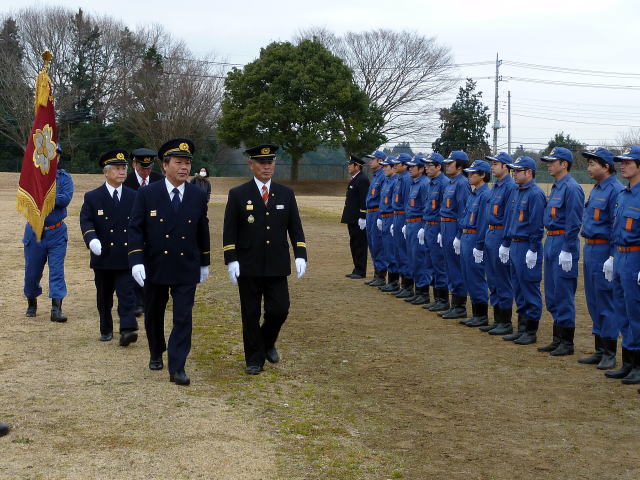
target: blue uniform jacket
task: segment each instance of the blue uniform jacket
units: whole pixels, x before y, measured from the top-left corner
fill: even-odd
[[[542,239],[544,231],[543,217],[546,204],[546,196],[533,179],[530,182],[520,187],[514,192],[513,201],[511,205],[511,210],[508,214],[506,229],[503,241],[504,246],[509,247],[513,238],[517,238],[529,242],[529,250],[537,252],[538,246]]]
[[[584,211],[581,235],[586,238],[591,239],[606,239],[610,241],[612,256],[614,248],[611,241],[613,221],[615,212],[615,206],[619,193],[625,188],[614,174],[594,186],[590,194]]]
[[[390,177],[385,177],[381,184],[380,197],[380,213],[393,213],[393,207],[392,198],[394,187],[398,180],[398,175],[394,175]]]
[[[440,210],[445,188],[448,183],[448,178],[442,172],[438,175],[431,179],[427,187],[427,200],[423,214],[423,219],[425,222],[429,221],[433,222],[435,221],[440,222],[440,216],[441,218]]]
[[[558,230],[565,230],[562,245],[562,250],[568,252],[573,252],[575,249],[582,222],[584,207],[584,193],[581,187],[569,173],[561,179],[557,181],[553,184],[545,210],[544,215],[544,225],[546,229],[551,231]]]
[[[409,198],[407,204],[407,218],[421,218],[423,214],[427,201],[429,179],[426,175],[422,175],[417,178],[412,179],[409,192]]]
[[[128,258],[130,267],[144,263],[147,280],[157,284],[168,285],[191,285],[199,282],[200,274],[200,266],[210,265],[210,242],[207,212],[207,195],[198,187],[189,183],[185,183],[184,195],[177,213],[174,212],[164,179],[156,182],[138,190],[131,213],[128,231]]]
[[[367,209],[377,208],[379,207],[380,197],[381,184],[385,178],[384,172],[381,167],[379,170],[375,172],[370,182],[370,183],[366,199],[366,205]]]
[[[510,175],[506,175],[502,180],[496,181],[490,191],[487,208],[487,224],[495,226],[505,226],[507,223],[507,214],[511,209],[510,207],[513,201],[513,197],[518,188],[518,186]]]
[[[119,206],[115,207],[114,201],[105,184],[91,191],[85,193],[84,200],[80,213],[80,226],[84,241],[88,248],[90,242],[94,239],[100,240],[102,251],[100,257],[90,253],[90,267],[95,269],[116,270],[125,270],[129,269],[128,256],[128,235],[127,231],[131,212],[136,194],[134,190],[123,185]]]
[[[454,218],[458,221],[458,230],[456,235],[459,239],[462,230],[460,225],[460,221],[464,215],[464,211],[471,189],[467,179],[462,173],[454,177],[449,178],[447,183],[445,183],[445,188],[443,196],[443,203],[440,209],[440,213],[441,217]]]
[[[615,210],[612,236],[614,245],[619,246],[640,246],[640,183],[632,187],[628,186],[621,191],[618,196]]]
[[[74,188],[71,177],[64,169],[58,169],[56,175],[56,189],[55,206],[45,219],[44,227],[53,225],[63,220],[67,215],[67,207],[73,198]]]
[[[411,182],[411,178],[408,171],[396,175],[398,179],[393,189],[393,207],[394,211],[406,211],[406,210]]]
[[[477,229],[476,244],[475,249],[484,250],[485,235],[487,227],[487,205],[490,195],[490,190],[487,184],[481,185],[481,187],[474,189],[468,197],[463,218],[459,223],[461,229]]]

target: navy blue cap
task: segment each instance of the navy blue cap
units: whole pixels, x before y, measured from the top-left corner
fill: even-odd
[[[276,145],[270,144],[264,144],[246,149],[244,152],[249,158],[255,161],[262,162],[262,161],[269,162],[273,161],[276,155],[276,151],[280,148]]]
[[[547,161],[563,160],[572,163],[573,161],[573,156],[572,152],[568,149],[563,147],[554,147],[548,155],[541,157],[541,161]]]
[[[192,158],[195,151],[195,146],[191,140],[184,138],[176,138],[178,139],[173,139],[166,142],[159,148],[159,157],[164,160],[165,157],[179,157]]]
[[[491,174],[491,169],[490,164],[483,160],[474,160],[470,167],[464,169],[463,171],[468,174],[469,173],[483,172]]]
[[[515,170],[523,170],[528,169],[536,171],[536,164],[535,160],[530,157],[526,156],[519,156],[514,163],[508,165],[508,168]]]
[[[443,161],[443,163],[448,164],[455,161],[460,161],[467,162],[469,161],[468,156],[464,151],[460,150],[455,150],[451,152],[450,151],[449,157]]]
[[[485,159],[489,161],[496,161],[508,165],[513,163],[513,159],[512,156],[505,152],[501,152],[494,156],[485,156]]]
[[[105,153],[100,157],[99,162],[100,167],[104,167],[108,165],[127,165],[128,151],[121,149],[116,149]]]
[[[613,153],[605,148],[601,147],[591,151],[587,151],[581,152],[582,156],[586,158],[591,159],[596,158],[602,160],[607,164],[613,167],[614,166]]]
[[[397,158],[398,159],[400,163],[402,163],[406,164],[412,160],[412,156],[406,153],[400,153]]]
[[[383,151],[377,150],[370,155],[365,155],[366,158],[376,158],[381,160],[385,160],[387,158],[386,154]]]
[[[365,162],[363,159],[355,155],[351,154],[348,156],[350,157],[347,163],[350,164],[355,164],[361,166],[363,166]]]
[[[444,157],[440,154],[436,152],[431,152],[426,158],[426,162],[429,163],[439,164],[441,165],[444,161]]]
[[[426,160],[423,154],[417,154],[411,161],[406,163],[409,166],[425,166],[426,164]]]
[[[139,148],[132,151],[130,157],[132,160],[135,159],[137,163],[144,167],[150,167],[152,164],[154,159],[157,154],[156,150],[152,150],[147,148]]]
[[[613,158],[614,161],[633,160],[640,160],[640,146],[636,145],[633,145],[628,148],[624,150],[622,154],[614,157]]]

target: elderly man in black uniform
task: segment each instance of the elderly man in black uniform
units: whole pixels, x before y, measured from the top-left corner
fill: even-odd
[[[115,290],[118,298],[118,313],[120,320],[120,346],[126,346],[138,340],[138,326],[134,312],[135,307],[134,282],[130,275],[127,255],[128,247],[128,236],[127,232],[131,210],[136,195],[135,191],[123,185],[127,173],[127,151],[118,149],[108,152],[101,156],[99,163],[103,169],[106,181],[103,185],[85,194],[80,213],[80,225],[85,243],[91,252],[90,265],[94,272],[97,297],[97,307],[99,312],[101,341],[108,341],[112,340],[113,324],[111,311],[113,306],[113,295]]]
[[[248,164],[254,175],[253,179],[229,191],[224,220],[223,239],[224,260],[228,267],[229,277],[233,284],[238,283],[242,315],[244,348],[247,374],[257,375],[263,370],[265,359],[276,364],[280,358],[275,346],[279,332],[287,317],[290,305],[287,278],[291,271],[288,235],[293,247],[298,279],[302,277],[306,270],[307,255],[304,234],[293,190],[271,181],[275,166],[275,153],[279,147],[272,145],[261,145],[244,151],[250,157]],[[261,306],[264,297],[264,323],[260,326]]]
[[[189,139],[178,139],[167,141],[160,149],[159,153],[166,175],[165,179],[138,190],[129,225],[129,263],[134,280],[141,286],[145,286],[145,325],[150,351],[149,369],[158,370],[163,368],[162,354],[167,348],[164,335],[164,315],[170,292],[173,300],[173,325],[168,344],[168,364],[171,382],[181,385],[187,385],[191,382],[185,371],[186,359],[191,347],[192,311],[197,283],[203,283],[209,275],[210,245],[206,195],[201,189],[187,182],[190,171],[194,145]]]
[[[350,155],[348,166],[348,171],[351,177],[347,190],[346,195],[345,203],[342,215],[341,222],[347,224],[350,240],[350,249],[354,265],[352,273],[344,275],[348,278],[359,279],[366,277],[367,256],[366,215],[367,211],[366,206],[366,198],[370,183],[367,177],[361,172],[364,164],[364,160],[354,155]]]

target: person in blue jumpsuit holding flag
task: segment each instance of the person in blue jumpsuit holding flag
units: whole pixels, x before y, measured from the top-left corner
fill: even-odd
[[[402,290],[394,295],[398,298],[407,298],[413,296],[413,273],[410,267],[406,241],[402,233],[402,229],[405,225],[407,204],[411,183],[411,178],[407,169],[407,164],[413,159],[409,154],[401,153],[398,157],[398,161],[394,166],[398,179],[394,187],[392,200],[394,212],[393,223],[391,230],[391,234],[394,238],[395,256],[400,274],[402,278]]]
[[[432,270],[432,282],[434,294],[434,302],[424,305],[425,309],[436,312],[446,311],[450,309],[447,273],[441,239],[440,210],[445,189],[448,179],[442,171],[444,159],[439,153],[433,152],[426,157],[426,174],[430,180],[427,186],[427,199],[423,214],[424,228],[418,231],[418,241],[427,245],[427,253]]]
[[[542,239],[544,231],[543,219],[546,202],[545,194],[535,182],[536,162],[528,156],[521,156],[508,166],[518,187],[514,195],[506,220],[504,237],[498,253],[502,263],[511,265],[511,276],[518,313],[518,331],[501,338],[522,345],[536,344],[538,327],[542,312],[542,301],[540,287],[542,272]]]
[[[579,359],[579,363],[597,365],[597,369],[606,370],[614,368],[616,363],[617,338],[619,334],[620,324],[613,305],[613,285],[605,279],[603,268],[605,262],[615,254],[611,238],[615,206],[618,195],[624,188],[616,177],[615,166],[612,153],[604,148],[599,148],[592,152],[582,152],[583,156],[588,159],[588,171],[592,178],[597,182],[590,193],[584,212],[581,235],[585,238],[583,256],[584,289],[588,311],[592,320],[592,332],[594,336],[595,354]]]
[[[511,206],[512,196],[518,187],[509,173],[508,165],[513,163],[512,156],[505,152],[501,152],[495,156],[486,156],[486,160],[490,161],[491,171],[496,179],[491,189],[487,205],[487,228],[485,233],[483,253],[479,257],[485,265],[486,277],[489,293],[489,297],[494,313],[494,322],[489,325],[480,327],[481,331],[487,332],[491,335],[504,335],[511,334],[513,330],[512,324],[513,292],[511,277],[510,265],[502,263],[499,258],[499,248],[502,242],[507,221],[507,213]]]
[[[603,266],[603,271],[607,279],[613,282],[615,314],[621,321],[620,330],[622,334],[622,353],[623,365],[619,370],[604,372],[607,377],[621,380],[625,384],[640,384],[640,146],[636,145],[624,151],[622,155],[614,157],[614,161],[621,162],[621,170],[623,177],[630,183],[618,194],[613,226],[612,239],[615,250],[613,259],[608,259]]]
[[[537,349],[541,352],[548,352],[554,357],[574,354],[575,310],[575,294],[577,286],[578,266],[580,255],[580,244],[578,236],[582,222],[584,207],[584,191],[570,174],[573,156],[570,150],[562,147],[556,147],[548,155],[540,158],[547,163],[548,172],[555,180],[550,192],[545,211],[544,222],[547,236],[544,247],[544,289],[546,306],[553,318],[553,337],[550,344]]]
[[[411,183],[407,205],[406,224],[403,228],[403,234],[406,240],[410,266],[415,286],[415,295],[404,299],[413,305],[422,305],[430,302],[429,287],[432,281],[432,267],[426,244],[419,244],[418,233],[423,226],[423,215],[427,199],[429,179],[425,174],[425,157],[419,153],[408,164]]]
[[[380,231],[377,227],[377,221],[379,217],[379,206],[381,185],[384,175],[379,162],[386,159],[386,155],[381,150],[376,150],[370,155],[365,155],[369,160],[369,165],[373,172],[373,176],[370,182],[369,189],[366,198],[366,226],[367,240],[374,268],[374,277],[371,281],[366,281],[365,284],[370,286],[379,287],[385,284],[386,271],[382,261],[382,236]]]
[[[64,267],[68,238],[67,228],[65,221],[67,214],[67,207],[73,198],[74,188],[71,176],[63,169],[58,168],[56,175],[56,193],[54,209],[49,213],[45,219],[41,240],[39,243],[34,232],[29,224],[26,225],[23,238],[25,263],[24,294],[28,299],[27,317],[35,317],[37,310],[37,297],[43,292],[40,284],[45,264],[48,263],[49,269],[49,295],[52,303],[50,321],[62,323],[67,321],[67,317],[62,313],[62,301],[67,294],[64,272]]]
[[[391,230],[394,216],[392,198],[394,188],[398,178],[393,167],[398,160],[394,157],[388,157],[379,164],[383,166],[384,176],[380,193],[380,209],[379,214],[380,218],[377,219],[377,229],[381,232],[382,238],[382,260],[388,275],[388,282],[384,285],[378,287],[383,292],[400,292],[399,281],[400,276],[395,256],[394,240],[391,234]]]
[[[466,300],[467,290],[462,277],[459,249],[461,230],[460,222],[464,215],[464,208],[471,191],[468,181],[461,171],[467,166],[468,156],[463,150],[451,151],[448,158],[443,162],[446,166],[446,173],[449,178],[445,186],[443,197],[443,203],[440,209],[441,221],[441,231],[440,244],[444,251],[449,288],[451,292],[451,309],[437,314],[443,318],[448,319],[466,318]]]
[[[491,167],[485,160],[475,160],[464,172],[472,189],[465,207],[465,213],[460,223],[462,230],[458,252],[461,258],[461,270],[464,282],[470,298],[472,307],[472,318],[468,320],[459,321],[468,327],[478,327],[488,325],[488,289],[485,274],[485,265],[483,261],[484,239],[487,226],[487,216],[486,207],[490,193],[488,183],[491,177]]]

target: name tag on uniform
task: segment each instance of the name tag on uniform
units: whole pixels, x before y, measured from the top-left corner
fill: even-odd
[[[284,205],[280,204],[281,205],[276,205],[276,209],[279,210],[280,210],[284,209]]]
[[[155,210],[151,210],[150,212],[150,216],[154,217],[157,216],[157,211]]]
[[[246,210],[253,210],[254,206],[253,208],[253,205],[246,205]]]
[[[97,215],[101,216],[102,214],[103,216],[103,210],[98,210],[97,213]]]

